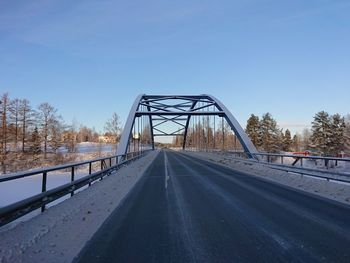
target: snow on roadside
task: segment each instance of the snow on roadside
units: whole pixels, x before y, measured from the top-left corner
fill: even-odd
[[[37,262],[58,262],[62,263],[67,262],[71,262],[110,214],[117,208],[120,203],[141,177],[158,153],[157,150],[149,153],[144,157],[133,162],[118,170],[118,172],[93,185],[86,191],[81,191],[68,200],[50,208],[43,213],[6,231],[0,232],[0,262]]]
[[[338,183],[321,179],[289,173],[273,169],[265,165],[251,162],[230,157],[223,153],[211,152],[188,152],[186,154],[201,158],[206,160],[232,168],[238,171],[269,180],[288,186],[324,197],[350,205],[350,185],[346,184]]]

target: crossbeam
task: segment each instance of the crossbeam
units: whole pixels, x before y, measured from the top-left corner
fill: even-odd
[[[243,129],[228,109],[216,98],[210,95],[205,94],[197,95],[151,95],[141,94],[136,99],[132,107],[125,125],[117,151],[117,154],[125,154],[130,144],[131,135],[133,134],[132,130],[135,125],[135,120],[145,116],[149,117],[149,124],[152,146],[154,149],[154,137],[159,136],[184,136],[183,145],[184,149],[186,145],[186,138],[188,135],[189,124],[191,117],[202,116],[216,116],[221,117],[226,120],[238,139],[247,155],[252,159],[254,153],[259,153]],[[168,122],[179,127],[173,131],[164,130]]]

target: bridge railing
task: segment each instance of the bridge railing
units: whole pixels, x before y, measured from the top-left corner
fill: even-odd
[[[117,155],[95,159],[85,161],[39,169],[2,176],[0,176],[0,183],[8,181],[16,180],[27,177],[40,175],[42,176],[41,185],[41,193],[1,208],[0,209],[0,227],[21,217],[37,209],[41,208],[41,212],[45,212],[46,205],[66,195],[73,196],[75,191],[87,185],[90,186],[95,180],[101,180],[106,176],[108,176],[119,169],[123,165],[138,158],[151,150],[146,150],[147,151],[132,152],[122,155]],[[55,188],[47,190],[47,180],[49,172],[67,170],[67,168],[70,172],[70,183],[64,184]],[[88,174],[78,179],[75,178],[77,168],[85,165],[88,165]],[[99,171],[93,171],[93,166],[96,166],[97,163],[99,167]]]
[[[280,160],[280,164],[285,164],[285,159],[288,158],[293,159],[293,161],[290,165],[294,166],[299,163],[300,167],[303,167],[303,160],[313,160],[316,165],[318,163],[315,161],[320,161],[325,164],[324,165],[325,168],[329,168],[330,162],[333,161],[335,166],[339,166],[338,165],[339,162],[350,163],[350,158],[329,157],[319,156],[313,156],[297,154],[288,154],[268,153],[256,153],[253,155],[258,156],[265,157],[265,161],[270,163],[271,162],[276,162],[276,160]]]
[[[337,167],[341,163],[345,163],[350,164],[350,158],[330,157],[319,156],[315,156],[296,154],[291,154],[269,153],[265,153],[262,152],[258,153],[251,153],[255,158],[261,162],[271,163],[284,165],[288,165],[296,167],[305,167],[305,160],[312,160],[315,167],[317,165],[322,165],[324,168],[329,169]],[[224,152],[235,156],[241,158],[249,158],[249,155],[247,153],[240,151],[224,151]],[[217,150],[214,152],[221,152],[223,151]],[[288,159],[288,161],[285,160]],[[349,167],[350,170],[350,165]]]
[[[219,154],[219,155],[224,154],[223,159],[243,159],[248,162],[256,163],[257,162],[268,165],[274,169],[296,174],[304,175],[341,183],[350,184],[350,158],[329,157],[317,156],[307,156],[299,154],[261,153],[248,154],[242,151],[225,151],[217,149],[206,149],[205,152],[213,152]],[[195,149],[188,149],[191,151],[198,151]],[[251,154],[254,158],[251,158]]]
[[[329,157],[317,156],[310,156],[290,154],[266,153],[254,153],[253,156],[257,157],[255,160],[248,157],[248,155],[243,152],[227,151],[226,153],[233,156],[238,159],[246,159],[250,162],[258,162],[269,165],[274,169],[308,176],[315,177],[329,181],[340,182],[350,184],[350,159],[348,158]],[[284,161],[288,157],[288,162]]]

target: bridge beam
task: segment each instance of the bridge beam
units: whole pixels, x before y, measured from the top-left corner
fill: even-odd
[[[184,136],[182,148],[185,149],[189,126],[190,121],[192,116],[215,116],[224,117],[239,140],[244,150],[250,158],[254,158],[253,154],[258,153],[256,148],[238,122],[234,117],[231,112],[227,109],[223,103],[213,96],[204,94],[200,95],[168,95],[164,96],[160,95],[149,95],[141,94],[136,99],[129,113],[121,138],[117,151],[117,155],[123,155],[127,153],[128,146],[134,123],[137,117],[145,116],[149,117],[151,140],[152,148],[154,149],[154,136],[182,135]],[[173,122],[183,127],[181,129],[171,133],[162,131],[159,127],[166,122]],[[185,121],[185,124],[180,124],[181,121]],[[153,133],[155,129],[158,133]],[[178,133],[183,130],[183,134]],[[140,106],[146,107],[146,110]],[[214,110],[210,110],[213,106]],[[168,116],[173,116],[172,118]]]

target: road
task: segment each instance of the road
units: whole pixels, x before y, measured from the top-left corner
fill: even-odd
[[[245,175],[230,169],[180,153],[171,151],[161,151],[144,175],[117,210],[115,210],[81,252],[74,262],[93,262],[350,262],[350,207],[257,178]]]

